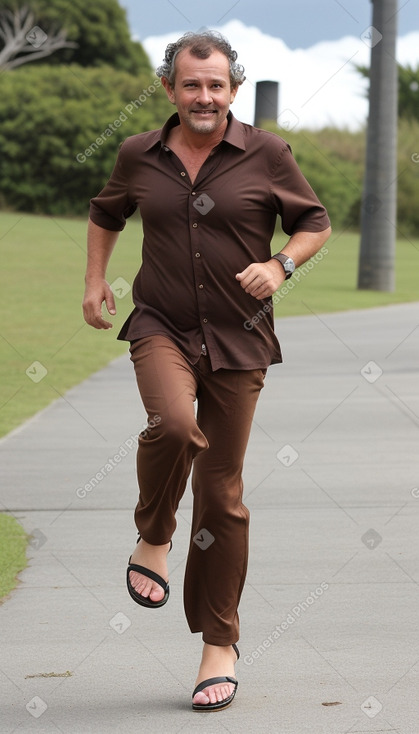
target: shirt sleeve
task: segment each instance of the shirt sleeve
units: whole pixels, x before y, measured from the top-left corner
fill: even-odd
[[[274,198],[277,211],[281,218],[283,231],[290,236],[300,231],[311,232],[318,232],[323,231],[331,225],[326,209],[321,203],[301,171],[292,154],[290,147],[286,144],[275,168],[271,185],[271,193]]]
[[[105,229],[115,231],[122,231],[126,223],[126,219],[134,213],[137,207],[135,203],[130,200],[129,193],[129,176],[127,172],[127,157],[126,148],[123,143],[120,148],[118,156],[113,170],[110,179],[100,193],[90,201],[90,217],[95,224]]]

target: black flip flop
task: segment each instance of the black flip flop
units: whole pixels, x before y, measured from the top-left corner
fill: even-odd
[[[126,578],[127,588],[132,599],[138,604],[147,608],[158,608],[167,603],[170,593],[169,584],[158,574],[143,566],[131,563],[131,556],[128,563]],[[135,590],[130,581],[129,575],[131,571],[137,572],[156,582],[156,583],[164,589],[164,596],[162,600],[154,602],[148,597],[145,597]],[[170,547],[168,552],[170,552],[172,545],[172,541],[170,541]],[[136,543],[138,543],[141,538],[139,537]]]
[[[196,686],[191,697],[194,698],[197,693],[209,686],[219,683],[230,683],[234,685],[234,689],[231,694],[227,698],[215,703],[201,704],[192,703],[192,709],[195,711],[218,711],[227,708],[232,702],[235,696],[239,682],[234,678],[229,676],[223,676],[219,677],[215,677],[205,680]],[[232,646],[237,656],[237,661],[240,656],[239,650],[234,643]]]

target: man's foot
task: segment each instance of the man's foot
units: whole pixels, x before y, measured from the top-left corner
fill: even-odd
[[[204,646],[201,663],[195,685],[196,686],[201,682],[213,677],[224,676],[234,677],[234,666],[237,659],[237,655],[232,645],[224,646],[215,646],[204,643]],[[196,694],[193,699],[193,704],[207,705],[222,701],[228,698],[234,692],[234,684],[225,682],[209,686]]]
[[[171,547],[170,543],[158,546],[149,544],[142,537],[137,544],[131,557],[131,563],[143,566],[161,576],[166,582],[168,581],[167,558],[167,554]],[[130,571],[129,576],[130,582],[133,588],[142,596],[148,598],[153,602],[158,602],[163,599],[165,594],[164,589],[153,580],[135,571]]]

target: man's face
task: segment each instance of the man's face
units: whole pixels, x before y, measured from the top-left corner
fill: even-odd
[[[219,51],[213,51],[207,59],[200,59],[190,54],[189,49],[185,49],[178,54],[175,63],[175,83],[172,89],[166,78],[162,79],[164,85],[170,101],[176,105],[181,122],[195,133],[208,134],[215,132],[220,125],[224,123],[231,103],[234,99],[238,88],[232,89],[230,84],[229,65],[227,57]]]

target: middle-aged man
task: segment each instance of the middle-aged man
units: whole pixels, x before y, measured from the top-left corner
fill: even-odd
[[[281,362],[280,348],[274,333],[271,296],[291,273],[320,249],[330,234],[328,215],[300,171],[287,144],[276,135],[237,121],[228,109],[245,77],[228,41],[214,31],[187,34],[167,47],[164,62],[157,72],[176,111],[161,129],[129,137],[122,145],[111,178],[99,195],[91,201],[84,314],[87,322],[100,330],[113,326],[101,316],[104,300],[111,315],[116,313],[111,289],[105,279],[107,265],[120,230],[138,206],[143,221],[143,263],[133,283],[134,309],[118,336],[129,342],[138,385],[148,417],[148,427],[140,434],[137,461],[140,494],[134,518],[140,536],[129,562],[126,584],[133,599],[143,607],[158,608],[167,602],[169,595],[167,557],[176,525],[175,514],[193,465],[192,487],[194,500],[191,535],[184,582],[184,605],[190,631],[202,633],[204,647],[192,703],[194,710],[211,711],[224,708],[232,702],[237,686],[233,668],[238,657],[239,620],[237,611],[247,569],[249,512],[242,502],[242,467],[254,411],[268,365]],[[278,215],[289,239],[281,253],[271,256],[270,245]]]

